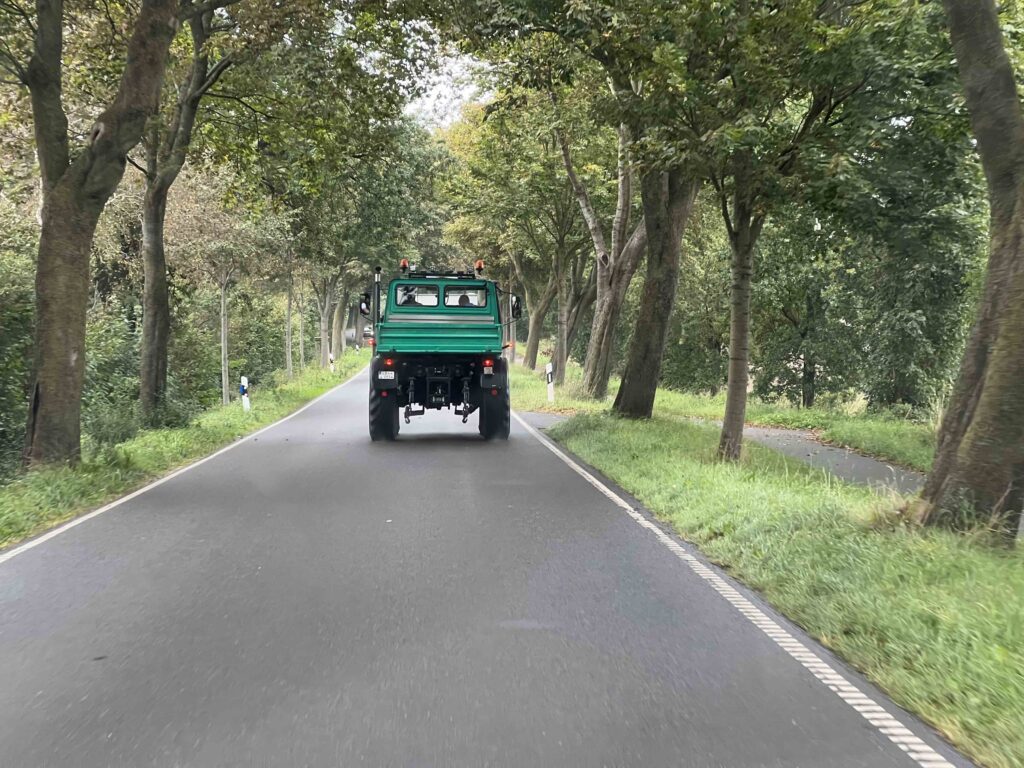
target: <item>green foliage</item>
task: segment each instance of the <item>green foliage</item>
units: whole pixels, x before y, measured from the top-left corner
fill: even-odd
[[[661,374],[661,385],[679,391],[716,393],[726,383],[729,331],[729,246],[713,195],[701,194],[685,234],[675,313],[672,319]]]
[[[114,299],[108,304],[95,306],[90,310],[86,330],[86,367],[82,411],[82,428],[85,435],[98,445],[109,445],[125,441],[134,435],[138,428],[134,405],[138,395],[139,342],[141,329],[141,313],[136,306],[124,307]]]
[[[711,557],[766,597],[770,602],[880,685],[898,704],[921,715],[982,764],[1007,768],[1024,762],[1024,738],[1018,726],[1024,717],[1024,617],[1024,557],[979,547],[963,536],[911,529],[885,521],[896,518],[882,514],[889,504],[866,491],[827,480],[819,473],[763,447],[749,446],[740,464],[722,464],[714,459],[718,436],[714,427],[658,418],[651,422],[634,422],[591,413],[551,429],[553,437],[622,486]]]
[[[28,383],[32,359],[33,337],[34,291],[33,286],[35,234],[25,223],[24,213],[18,210],[8,198],[0,194],[0,481],[11,474],[19,464],[27,415]]]

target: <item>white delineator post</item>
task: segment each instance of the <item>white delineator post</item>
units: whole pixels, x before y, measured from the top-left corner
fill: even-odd
[[[248,412],[251,410],[251,405],[249,397],[249,386],[247,377],[243,375],[240,379],[240,389],[239,387],[240,396],[243,408],[243,411]]]
[[[554,402],[554,368],[553,364],[549,362],[545,367],[547,387],[547,396],[548,402]]]

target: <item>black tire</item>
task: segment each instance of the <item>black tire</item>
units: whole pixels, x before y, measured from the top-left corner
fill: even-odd
[[[399,408],[395,391],[389,391],[387,397],[383,397],[376,389],[371,387],[369,398],[369,432],[372,441],[379,441],[383,440],[392,441],[397,438],[400,428],[400,417]]]
[[[484,395],[484,401],[480,409],[480,432],[485,440],[502,439],[506,440],[509,438],[511,417],[509,391],[506,383],[497,396],[493,395],[486,391]]]

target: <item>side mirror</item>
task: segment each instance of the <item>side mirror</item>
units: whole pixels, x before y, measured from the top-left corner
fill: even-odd
[[[364,293],[361,298],[359,306],[359,311],[362,316],[369,317],[371,313],[370,296],[368,293]]]
[[[511,314],[513,319],[519,319],[522,314],[522,305],[521,298],[517,295],[513,295],[511,302]]]

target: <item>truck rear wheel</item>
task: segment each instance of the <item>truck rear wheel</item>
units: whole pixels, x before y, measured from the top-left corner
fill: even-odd
[[[400,413],[396,393],[392,390],[386,397],[371,386],[369,400],[369,429],[371,440],[376,441],[385,440],[392,441],[397,438],[400,427]]]
[[[480,417],[479,430],[485,440],[500,439],[508,440],[510,433],[510,423],[511,419],[509,390],[506,384],[497,395],[486,394],[484,401],[480,409]]]

